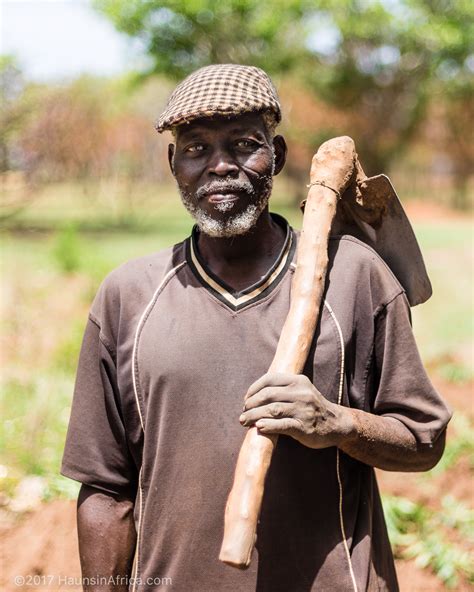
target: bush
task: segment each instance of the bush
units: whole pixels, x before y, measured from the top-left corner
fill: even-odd
[[[67,274],[77,272],[80,268],[80,246],[76,228],[72,225],[68,225],[58,232],[55,242],[53,253],[54,260],[60,272]]]

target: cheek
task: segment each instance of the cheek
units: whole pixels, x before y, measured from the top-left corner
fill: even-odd
[[[242,167],[248,175],[253,177],[254,179],[271,176],[273,175],[274,167],[274,152],[267,152],[262,154],[257,153],[250,156],[242,163]]]
[[[174,168],[174,174],[176,181],[180,187],[187,188],[191,187],[199,180],[201,172],[201,168],[195,163],[191,162],[186,164],[184,167],[183,164],[175,161]]]

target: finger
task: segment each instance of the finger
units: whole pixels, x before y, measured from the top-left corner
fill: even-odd
[[[241,414],[239,418],[240,423],[245,426],[251,425],[263,418],[276,418],[278,419],[292,416],[294,412],[294,405],[289,403],[283,403],[279,402],[266,405],[249,410]]]
[[[285,402],[290,403],[295,401],[295,395],[293,390],[287,386],[280,387],[266,387],[244,400],[244,411],[265,405],[278,402]]]
[[[259,431],[264,434],[275,434],[291,436],[293,437],[301,432],[298,420],[290,418],[283,418],[281,419],[261,419],[255,424]]]
[[[266,387],[287,386],[294,383],[297,375],[285,373],[267,373],[262,376],[250,386],[244,398],[245,400],[259,391]]]

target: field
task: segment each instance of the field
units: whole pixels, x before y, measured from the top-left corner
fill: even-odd
[[[73,501],[79,486],[57,474],[68,420],[78,351],[89,305],[103,276],[122,261],[169,246],[188,234],[192,224],[177,203],[172,186],[156,197],[150,187],[136,188],[141,197],[132,205],[111,198],[106,187],[57,186],[45,189],[25,211],[7,221],[2,240],[2,324],[0,337],[2,354],[1,409],[2,422],[0,473],[0,516],[5,545],[4,558],[11,567],[4,575],[3,588],[9,589],[8,577],[21,573],[78,575],[78,565],[75,550]],[[431,376],[455,411],[442,463],[425,475],[379,474],[392,542],[395,548],[403,590],[467,590],[473,577],[472,558],[473,544],[472,476],[473,472],[472,405],[472,222],[466,217],[431,204],[408,202],[407,208],[417,233],[434,289],[433,299],[413,311],[414,328],[423,358]],[[283,213],[298,227],[300,214],[285,198],[287,188],[283,182],[276,187],[274,210]]]

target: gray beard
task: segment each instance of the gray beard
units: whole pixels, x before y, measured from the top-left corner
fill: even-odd
[[[248,233],[255,225],[261,214],[267,205],[271,194],[273,183],[273,174],[264,177],[263,189],[257,199],[247,206],[245,210],[236,214],[232,215],[232,210],[238,202],[230,202],[218,203],[214,206],[217,211],[223,213],[230,213],[225,219],[215,219],[198,205],[200,199],[204,198],[207,194],[221,190],[244,192],[251,196],[255,196],[255,191],[249,182],[225,179],[218,179],[206,184],[197,191],[195,198],[182,188],[178,186],[182,202],[187,210],[195,220],[201,232],[213,238],[229,238]]]

